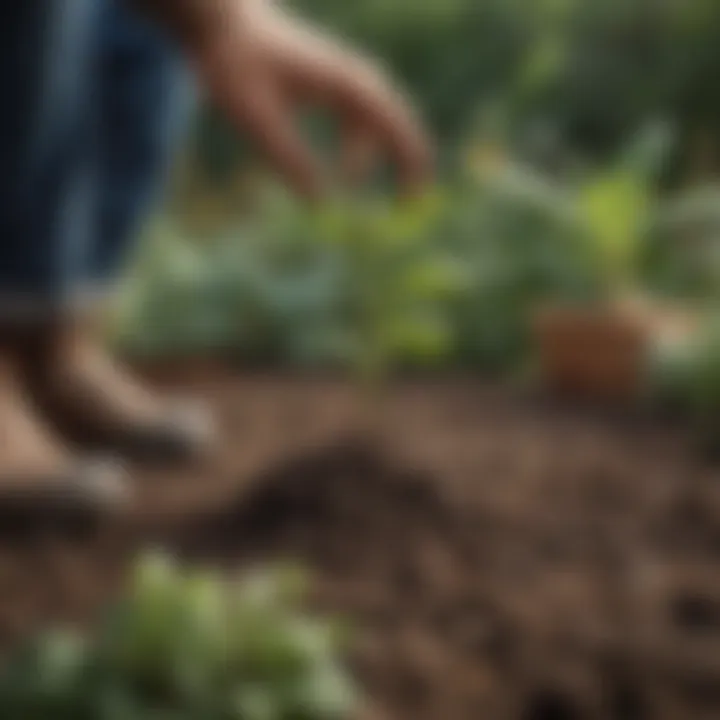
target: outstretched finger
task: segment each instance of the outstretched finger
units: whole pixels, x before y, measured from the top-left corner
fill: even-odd
[[[395,168],[401,190],[410,193],[421,190],[430,182],[433,172],[431,143],[410,105],[401,94],[386,84],[382,75],[369,70],[353,72],[349,69],[347,80],[339,85],[340,99],[349,115],[356,118],[356,122],[365,126],[367,133],[375,137],[376,144],[386,152]]]
[[[342,140],[338,170],[343,187],[353,190],[362,187],[371,179],[379,164],[380,156],[376,138],[369,133],[365,127],[349,123],[343,128]]]
[[[263,72],[262,66],[258,63],[253,64],[254,70],[252,78],[244,77],[240,82],[236,70],[238,57],[234,47],[224,54],[221,47],[216,49],[212,56],[205,59],[203,70],[209,91],[233,124],[251,137],[258,149],[287,183],[300,195],[311,200],[318,200],[323,193],[323,175],[319,161],[297,127],[292,110],[288,107],[271,76]]]
[[[266,25],[265,43],[273,48],[273,60],[278,76],[288,89],[315,101],[340,115],[347,126],[363,129],[363,134],[372,138],[378,152],[386,154],[396,168],[401,188],[409,192],[423,187],[430,181],[433,171],[431,143],[410,103],[387,80],[388,75],[353,50],[329,39],[310,26],[290,17],[285,13],[273,14],[273,22]]]

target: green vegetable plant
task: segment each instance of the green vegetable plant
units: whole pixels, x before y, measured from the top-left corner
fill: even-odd
[[[450,211],[451,203],[438,192],[421,200],[401,204],[385,200],[351,200],[337,202],[315,213],[274,194],[257,219],[225,236],[203,242],[188,240],[167,223],[157,227],[129,281],[119,316],[117,339],[132,352],[179,354],[189,352],[233,351],[250,359],[277,359],[297,365],[343,365],[367,383],[380,381],[396,362],[419,364],[435,360],[451,349],[452,327],[445,303],[461,289],[465,273],[460,258],[451,254],[436,231],[438,217]]]
[[[614,161],[596,170],[566,181],[552,179],[532,170],[507,161],[479,167],[478,171],[485,186],[491,194],[509,199],[518,207],[530,208],[540,217],[554,225],[558,235],[572,235],[591,266],[596,270],[596,300],[615,302],[634,299],[643,280],[644,262],[651,236],[662,215],[663,205],[657,193],[659,174],[671,143],[671,135],[665,125],[653,125],[643,130]]]
[[[322,243],[335,249],[342,257],[344,298],[342,311],[347,361],[356,379],[371,394],[382,388],[394,369],[401,364],[428,365],[445,356],[453,346],[453,326],[448,303],[467,287],[468,273],[460,256],[453,254],[437,231],[439,221],[448,206],[440,191],[415,200],[402,202],[358,200],[337,204],[314,219],[317,235]]]
[[[11,657],[0,675],[0,714],[9,720],[147,720],[341,720],[349,716],[356,704],[356,690],[340,663],[341,635],[333,622],[311,618],[300,611],[304,581],[295,569],[263,570],[231,584],[208,570],[182,570],[165,555],[153,553],[140,560],[130,594],[86,635],[66,630],[47,633]]]

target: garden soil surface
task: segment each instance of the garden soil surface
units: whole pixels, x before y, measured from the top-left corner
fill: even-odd
[[[348,386],[336,380],[202,374],[181,384],[208,398],[220,416],[224,439],[210,458],[190,468],[137,473],[137,499],[127,516],[106,527],[67,526],[51,516],[0,525],[0,629],[5,647],[54,620],[86,619],[122,589],[123,571],[136,549],[153,543],[167,547],[189,561],[217,564],[234,573],[266,559],[302,560],[314,572],[313,608],[348,616],[357,628],[349,663],[369,695],[368,720],[604,720],[701,720],[720,717],[720,473],[698,456],[683,431],[657,419],[560,408],[499,388],[463,380],[407,381],[389,393],[375,440],[360,440],[353,430],[354,404]],[[174,386],[179,378],[165,377],[162,384]]]

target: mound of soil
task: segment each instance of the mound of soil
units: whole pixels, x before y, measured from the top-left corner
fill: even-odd
[[[453,530],[453,509],[444,502],[437,484],[420,472],[397,469],[377,450],[368,445],[349,442],[301,456],[257,478],[242,494],[235,505],[211,516],[210,520],[195,523],[194,533],[199,546],[211,546],[210,555],[222,554],[224,548],[262,557],[276,553],[295,556],[300,560],[311,560],[315,566],[332,574],[341,574],[354,565],[370,563],[378,570],[378,556],[384,555],[395,560],[417,554],[414,545],[429,531],[440,537]]]

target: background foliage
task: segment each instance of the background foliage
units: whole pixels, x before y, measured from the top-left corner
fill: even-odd
[[[688,303],[716,305],[720,282],[716,175],[720,161],[720,97],[713,84],[720,71],[720,6],[713,0],[415,0],[364,0],[352,4],[329,0],[296,0],[295,7],[382,60],[416,100],[440,146],[441,170],[434,214],[396,209],[387,199],[373,210],[386,219],[371,229],[363,199],[315,217],[267,184],[251,152],[210,109],[203,112],[168,212],[152,227],[131,272],[116,336],[127,351],[149,355],[219,350],[244,363],[333,367],[367,365],[380,345],[392,347],[392,365],[462,366],[485,372],[521,369],[529,359],[528,316],[539,302],[552,298],[588,299],[597,296],[610,271],[628,276],[641,289]],[[331,127],[317,122],[310,126],[313,138],[322,145],[332,141]],[[410,231],[412,251],[397,250]],[[373,331],[368,330],[367,311],[373,305]]]
[[[442,144],[448,163],[473,133],[491,126],[514,140],[528,152],[556,163],[579,155],[599,159],[616,152],[639,127],[659,115],[676,123],[679,137],[675,173],[681,177],[718,168],[717,129],[720,119],[720,101],[713,89],[720,66],[720,7],[712,0],[580,0],[365,0],[355,3],[338,3],[333,0],[297,0],[294,4],[321,23],[335,29],[381,59],[410,90]],[[219,150],[221,131],[208,144]],[[217,128],[210,122],[206,128],[210,137]],[[228,152],[216,152],[215,157],[230,158]]]

